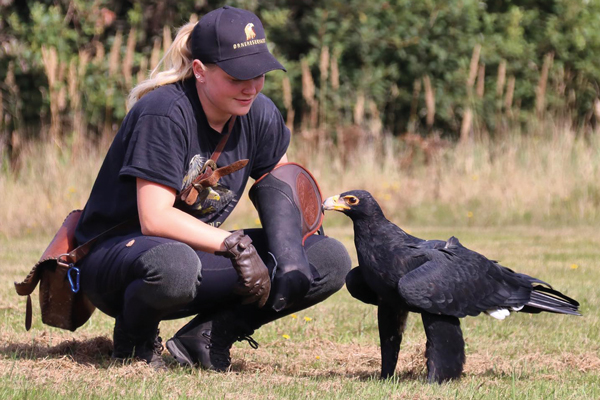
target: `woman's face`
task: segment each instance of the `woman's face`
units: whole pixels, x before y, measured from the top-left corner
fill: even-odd
[[[206,66],[197,80],[198,91],[201,102],[206,113],[209,118],[223,119],[227,119],[232,115],[240,116],[248,113],[253,102],[264,87],[265,75],[249,80],[239,80],[229,75],[216,65]]]

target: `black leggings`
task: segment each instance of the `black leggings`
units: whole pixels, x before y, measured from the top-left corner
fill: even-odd
[[[180,318],[200,314],[210,315],[239,304],[241,298],[232,292],[238,278],[229,258],[194,250],[186,244],[169,239],[142,235],[139,231],[126,235],[110,238],[96,245],[81,263],[81,288],[98,309],[113,317],[122,316],[125,329],[131,332],[153,331],[161,320]],[[324,236],[314,235],[306,239],[305,249],[312,271],[314,281],[307,295],[291,307],[278,314],[269,307],[270,302],[260,310],[256,306],[248,307],[248,315],[257,327],[285,315],[311,306],[325,299],[342,287],[351,265],[349,256],[344,246],[334,239]],[[249,229],[244,232],[250,236],[257,251],[271,272],[275,263],[267,248],[263,229]]]

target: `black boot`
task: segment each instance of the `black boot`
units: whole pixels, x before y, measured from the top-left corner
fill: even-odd
[[[214,369],[210,361],[210,356],[209,352],[211,343],[211,333],[212,321],[204,321],[200,320],[196,317],[183,327],[170,339],[165,343],[168,350],[179,363],[184,366],[199,366],[205,369]]]
[[[231,365],[230,350],[233,344],[237,341],[247,340],[250,345],[254,349],[258,348],[258,343],[250,336],[255,332],[250,326],[238,317],[231,311],[225,311],[214,319],[212,323],[210,353],[210,361],[214,370],[222,372],[227,371]]]
[[[135,359],[144,361],[158,371],[163,370],[168,370],[162,358],[162,352],[164,349],[158,329],[154,329],[145,335],[133,335],[124,329],[121,317],[117,317],[115,324],[113,335],[113,342],[114,346],[113,351],[112,358],[118,360]]]
[[[306,177],[312,178],[307,172],[295,165],[286,164],[263,176],[253,185],[249,192],[249,196],[258,212],[267,240],[269,250],[275,258],[277,263],[271,290],[271,306],[276,311],[281,311],[306,295],[314,279],[310,266],[303,247],[303,241],[306,236],[313,233],[320,226],[321,214],[320,194],[315,182],[310,180]]]

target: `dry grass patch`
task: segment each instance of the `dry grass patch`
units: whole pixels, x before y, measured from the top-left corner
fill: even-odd
[[[405,140],[383,135],[379,138],[367,141],[351,149],[329,143],[324,146],[317,146],[296,136],[289,151],[290,159],[309,167],[327,197],[351,189],[367,189],[374,195],[388,215],[422,225],[483,226],[511,224],[554,226],[592,225],[600,221],[600,136],[580,137],[567,128],[549,127],[547,136],[507,135],[503,141],[443,146],[427,156],[417,151]],[[53,234],[69,211],[84,206],[108,147],[83,143],[76,153],[67,144],[60,148],[51,143],[28,143],[22,150],[23,167],[17,175],[0,170],[0,207],[5,213],[0,222],[0,235],[11,238],[39,232]],[[244,200],[237,207],[227,226],[231,229],[255,225],[256,213],[250,201]]]
[[[223,374],[179,367],[165,352],[164,356],[170,367],[170,372],[157,373],[143,363],[121,363],[110,360],[112,341],[104,336],[66,340],[53,345],[58,339],[42,333],[31,342],[6,341],[7,337],[3,334],[3,342],[8,344],[0,348],[0,376],[11,381],[23,379],[33,386],[50,386],[59,393],[65,393],[60,388],[75,384],[84,387],[93,387],[95,392],[118,391],[123,380],[143,381],[160,379],[162,393],[184,395],[186,387],[201,378],[222,379],[225,386],[230,379],[241,385],[250,377],[259,377],[263,385],[288,385],[300,378],[318,382],[318,387],[325,392],[333,390],[345,380],[359,382],[371,382],[378,379],[380,365],[379,348],[376,344],[366,345],[356,343],[342,344],[316,338],[299,343],[285,342],[264,343],[259,349],[253,351],[242,345],[236,345],[232,353],[234,360],[231,372]],[[511,378],[516,372],[521,380],[561,381],[565,373],[572,372],[600,375],[600,357],[596,354],[582,354],[567,352],[555,355],[535,351],[525,353],[516,359],[486,352],[468,353],[463,380],[478,379],[484,382]],[[413,382],[423,383],[426,377],[424,343],[410,343],[401,349],[395,380],[408,383]],[[177,384],[178,379],[185,384]]]

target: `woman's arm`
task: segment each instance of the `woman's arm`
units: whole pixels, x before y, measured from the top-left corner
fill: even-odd
[[[184,212],[174,207],[176,192],[173,188],[136,177],[137,191],[137,204],[141,228],[144,235],[165,237],[185,243],[195,249],[212,253],[226,250],[223,242],[231,233],[225,230],[211,226]],[[287,163],[289,161],[285,153],[277,164]]]
[[[259,307],[263,307],[268,298],[271,286],[269,272],[267,268],[257,253],[249,237],[244,235],[243,231],[237,231],[232,234],[227,231],[213,227],[180,210],[173,207],[176,197],[176,191],[169,187],[136,177],[138,210],[142,233],[146,235],[165,237],[185,243],[197,250],[213,253],[220,250],[225,257],[229,258],[239,277],[240,285],[235,292],[244,297],[242,304],[258,303]]]
[[[231,233],[225,230],[211,226],[180,210],[173,207],[176,197],[176,191],[172,188],[136,177],[137,189],[137,204],[142,234],[152,236],[158,236],[173,239],[187,244],[194,249],[212,253],[226,250],[223,242]]]

